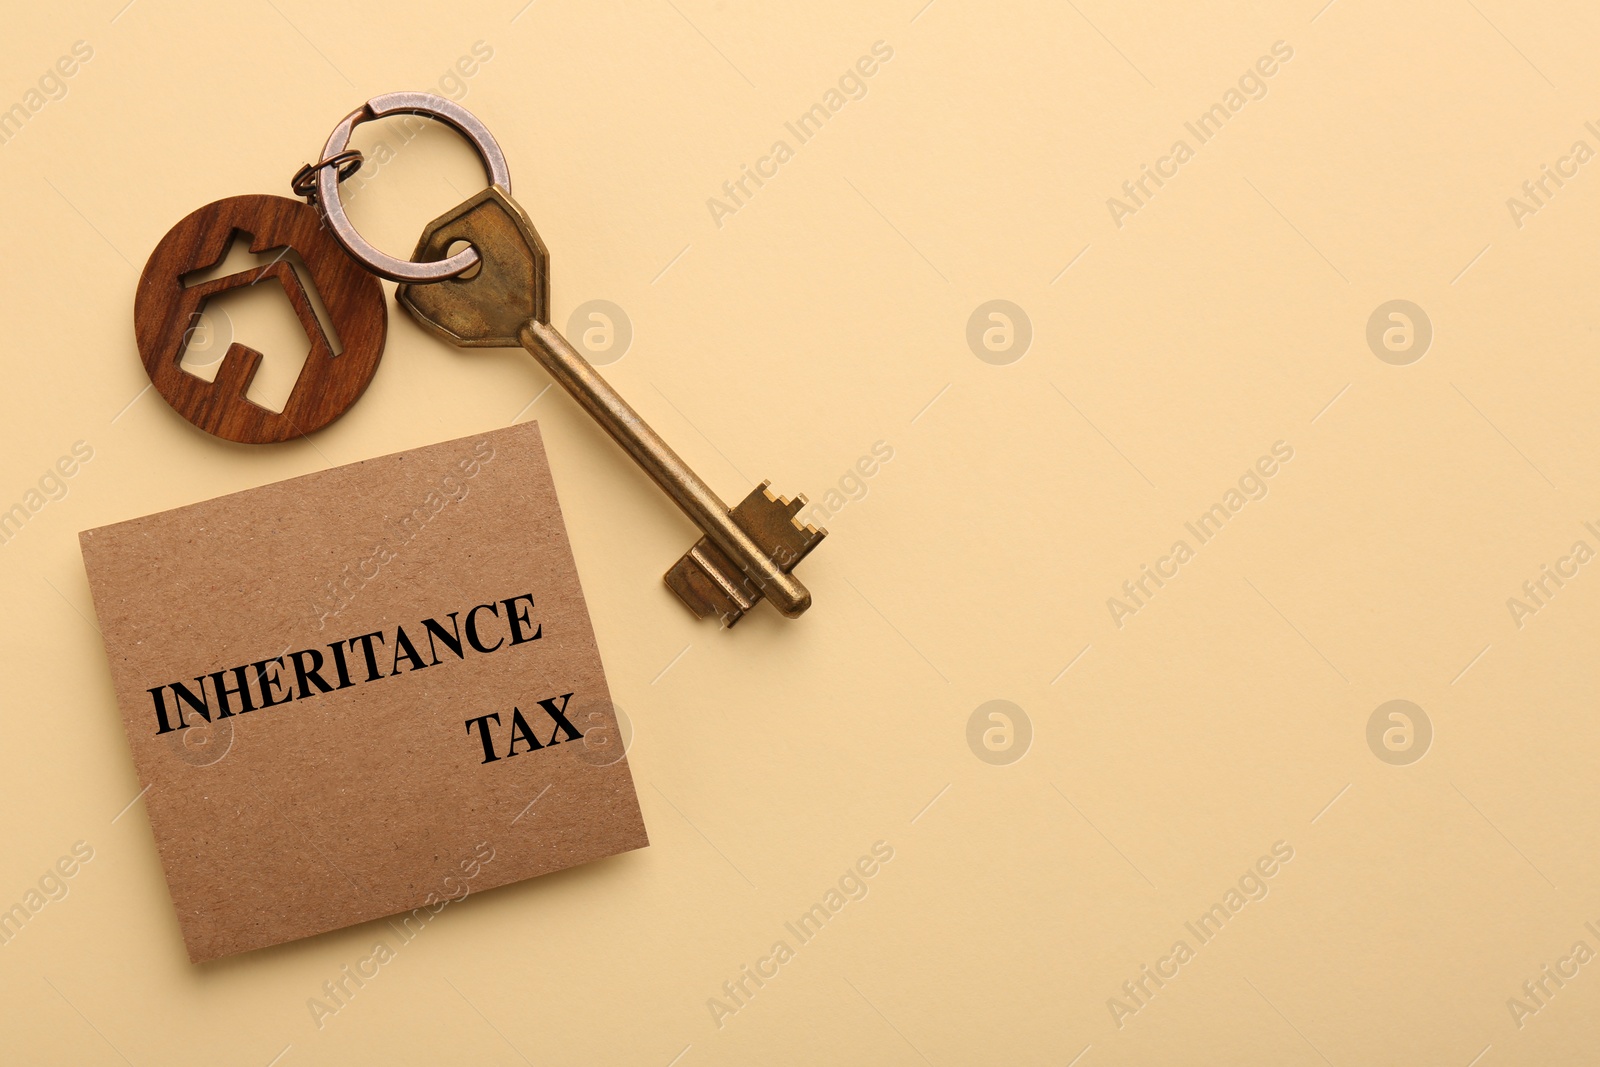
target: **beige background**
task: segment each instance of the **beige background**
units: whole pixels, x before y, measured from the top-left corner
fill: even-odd
[[[1183,5],[909,3],[772,5],[671,0],[367,6],[262,0],[233,8],[112,0],[12,8],[0,44],[7,107],[80,38],[95,54],[0,152],[8,326],[0,506],[10,507],[79,439],[95,456],[0,552],[5,588],[2,907],[19,900],[80,839],[96,856],[0,953],[8,1058],[39,1063],[884,1063],[1568,1064],[1592,1058],[1600,983],[1592,961],[1518,1028],[1506,1003],[1600,924],[1593,635],[1600,583],[1585,567],[1519,629],[1505,602],[1600,522],[1594,302],[1600,194],[1592,161],[1518,228],[1505,202],[1600,120],[1600,15],[1577,2],[1528,8],[1500,0]],[[75,531],[336,464],[505,425],[540,419],[614,694],[629,716],[649,850],[491,893],[448,910],[319,1030],[306,1003],[384,934],[370,925],[200,968],[185,962],[93,624]],[[340,116],[379,91],[432,87],[480,40],[494,57],[455,88],[504,144],[516,189],[552,251],[556,323],[595,297],[626,308],[636,339],[607,375],[730,501],[760,477],[820,500],[879,439],[895,449],[801,570],[817,606],[793,624],[762,608],[731,633],[695,623],[659,581],[695,533],[558,390],[523,354],[449,351],[393,310],[387,359],[361,403],[313,440],[258,450],[206,439],[146,392],[130,326],[136,271],[166,229],[200,203],[241,192],[279,192]],[[463,146],[431,133],[396,154],[353,200],[356,222],[393,252],[482,181]],[[1120,630],[1105,605],[1279,439],[1295,459]],[[705,203],[881,39],[895,58],[720,229]],[[1105,204],[1280,39],[1295,57],[1121,229]],[[1120,1030],[1106,1005],[1279,840],[1295,859]],[[895,859],[721,1029],[706,1006],[879,839]],[[1430,751],[1405,767],[1380,761],[1365,739],[1374,708],[1402,697],[1421,706],[1435,730]],[[1035,337],[1021,360],[996,367],[968,349],[967,318],[994,297],[1025,308]],[[1392,298],[1423,307],[1436,336],[1421,360],[1395,367],[1367,347],[1367,318]],[[994,698],[1020,706],[1034,735],[1024,759],[997,767],[968,748],[968,718]]]

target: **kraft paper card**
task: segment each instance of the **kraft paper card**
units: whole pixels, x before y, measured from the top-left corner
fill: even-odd
[[[325,471],[83,533],[80,539],[120,709],[189,957],[202,962],[387,916],[414,926],[467,894],[646,846],[647,836],[539,431],[530,423]]]

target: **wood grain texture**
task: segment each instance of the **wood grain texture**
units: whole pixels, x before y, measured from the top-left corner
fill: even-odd
[[[381,284],[343,251],[308,204],[282,197],[254,194],[222,199],[196,210],[173,227],[152,252],[141,276],[135,302],[135,333],[141,357],[155,389],[188,421],[216,436],[242,443],[276,443],[309,434],[333,422],[359,399],[376,373],[386,338],[386,318]],[[279,283],[311,344],[304,367],[282,411],[275,413],[248,400],[245,395],[263,354],[235,341],[226,352],[214,382],[207,382],[181,368],[186,333],[210,296],[243,286],[273,281]],[[284,260],[185,287],[183,276],[219,264],[237,232],[250,235],[252,253],[286,247],[300,254],[343,346],[335,357],[296,270]]]

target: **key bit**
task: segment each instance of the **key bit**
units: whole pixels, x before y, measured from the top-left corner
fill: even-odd
[[[708,538],[703,537],[665,575],[666,583],[700,619],[716,614],[725,626],[731,627],[762,598],[761,590]],[[804,496],[789,500],[769,494],[765,480],[731,511],[732,518],[786,574],[826,536],[826,531],[809,525],[797,525],[796,515],[805,502]]]
[[[769,495],[765,481],[731,511],[550,323],[548,253],[525,213],[499,186],[492,186],[427,226],[412,259],[417,262],[441,260],[455,243],[467,240],[478,252],[482,266],[467,275],[440,281],[400,285],[396,299],[424,326],[451,344],[466,347],[525,347],[700,528],[704,535],[664,576],[667,585],[701,618],[715,614],[730,627],[763,597],[789,618],[808,609],[812,596],[790,571],[827,533],[795,521],[804,497],[790,500]]]

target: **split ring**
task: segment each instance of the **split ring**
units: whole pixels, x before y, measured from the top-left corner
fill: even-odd
[[[490,184],[510,194],[510,178],[505,158],[492,134],[472,113],[448,99],[424,92],[396,92],[373,97],[342,120],[332,132],[320,156],[329,161],[347,150],[353,128],[367,121],[400,114],[420,115],[440,120],[466,138],[477,151]],[[375,274],[402,283],[431,283],[460,276],[480,262],[479,252],[471,246],[446,259],[418,263],[391,257],[366,240],[352,225],[340,200],[338,167],[324,166],[317,170],[315,206],[338,241],[352,257]]]
[[[332,157],[322,159],[315,163],[302,164],[291,179],[291,189],[297,196],[307,199],[314,199],[317,194],[316,172],[324,168],[336,168],[338,181],[342,183],[357,172],[364,163],[364,155],[360,150],[348,149]]]

